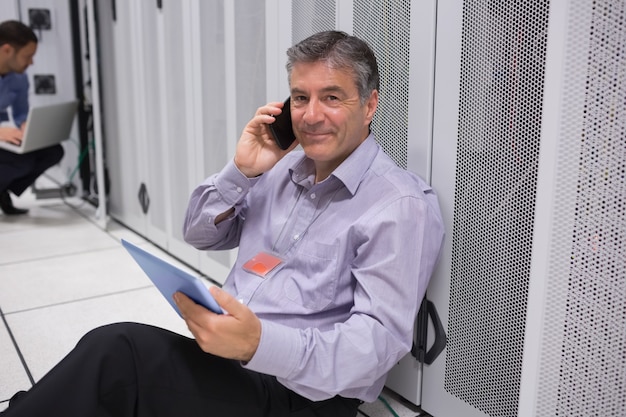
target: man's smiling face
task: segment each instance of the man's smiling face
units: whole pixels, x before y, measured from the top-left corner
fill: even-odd
[[[299,62],[294,64],[290,76],[291,102],[291,114],[295,134],[306,155],[315,162],[317,171],[316,180],[320,181],[324,179],[352,153],[369,135],[369,126],[378,104],[378,93],[375,89],[362,105],[352,69],[336,69],[329,67],[325,61],[316,62]]]

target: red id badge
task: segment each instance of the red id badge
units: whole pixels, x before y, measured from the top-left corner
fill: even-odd
[[[260,252],[249,260],[243,265],[243,269],[247,271],[255,274],[263,278],[265,278],[267,274],[283,262],[279,257],[269,254],[265,252]]]

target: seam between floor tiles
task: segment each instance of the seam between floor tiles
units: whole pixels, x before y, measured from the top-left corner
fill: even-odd
[[[15,349],[21,363],[26,373],[31,385],[34,385],[34,379],[27,365],[24,357],[17,343],[9,325],[1,308],[0,309],[0,317],[1,317],[7,332]]]
[[[95,249],[73,252],[67,252],[58,254],[54,254],[47,256],[35,258],[31,258],[25,259],[9,262],[0,263],[0,268],[6,266],[10,266],[37,261],[42,261],[74,256],[107,251],[112,250],[118,249],[123,246],[121,244],[113,246],[98,248],[93,248]]]
[[[22,313],[35,311],[37,310],[54,307],[76,303],[86,301],[117,295],[124,294],[147,289],[155,287],[151,285],[146,285],[148,286],[144,286],[125,290],[96,295],[95,296],[79,298],[74,299],[56,303],[48,304],[30,308],[8,312],[3,314],[3,321],[5,316],[9,316]],[[6,326],[6,320],[5,323]]]

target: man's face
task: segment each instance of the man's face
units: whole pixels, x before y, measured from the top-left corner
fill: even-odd
[[[11,46],[9,46],[13,52],[10,52],[8,62],[9,71],[20,73],[23,73],[33,62],[33,58],[36,52],[37,48],[37,43],[33,42],[30,42],[18,50]]]
[[[322,181],[368,137],[370,124],[378,103],[378,91],[374,91],[365,103],[361,104],[359,94],[352,71],[341,69],[332,69],[323,61],[311,63],[297,63],[293,66],[290,77],[291,101],[291,114],[295,134],[306,155],[316,162],[317,174],[316,181]]]

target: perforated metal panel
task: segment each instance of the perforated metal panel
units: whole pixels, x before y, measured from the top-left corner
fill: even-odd
[[[393,158],[400,167],[407,169],[408,126],[409,56],[410,24],[410,0],[384,1],[355,1],[353,7],[354,35],[368,42],[375,52],[379,67],[381,82],[379,107],[372,123],[372,128],[384,150]]]
[[[547,325],[542,338],[542,350],[555,353],[545,356],[541,364],[538,392],[538,416],[626,416],[626,137],[626,7],[623,0],[570,1],[562,102],[556,186],[557,197],[572,200],[573,207],[564,207],[553,214],[554,233],[549,258],[553,259],[548,276],[546,317],[560,317]],[[573,197],[561,195],[561,190],[572,190]],[[565,267],[559,267],[560,258]]]
[[[372,128],[383,148],[401,167],[407,168],[408,122],[409,46],[410,30],[410,0],[394,1],[386,0],[384,1],[355,1],[353,7],[353,34],[367,41],[376,53],[381,77],[381,92],[379,106],[372,124]],[[296,43],[319,31],[336,29],[336,0],[300,0],[292,3],[292,40]]]
[[[294,44],[299,42],[304,39],[313,34],[321,31],[332,30],[336,28],[336,0],[299,0],[292,2],[292,40]]]
[[[542,108],[549,1],[464,1],[463,7],[461,73],[452,250],[449,313],[447,326],[448,336],[444,384],[446,391],[489,416],[517,416],[532,247],[533,228]]]

